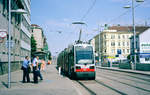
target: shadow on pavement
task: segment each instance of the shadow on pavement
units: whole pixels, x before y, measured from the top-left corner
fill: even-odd
[[[1,83],[7,88],[8,88],[8,87],[7,83],[6,83],[2,81]]]

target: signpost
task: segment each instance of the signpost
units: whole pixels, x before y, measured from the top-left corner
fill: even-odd
[[[14,45],[14,41],[10,41],[10,46],[12,49]],[[7,48],[8,48],[9,41],[8,41],[5,43]]]

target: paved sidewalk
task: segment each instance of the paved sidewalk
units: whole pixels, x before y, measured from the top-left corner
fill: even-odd
[[[55,67],[57,67],[54,65],[49,65],[44,72],[43,70],[42,73],[44,80],[39,82],[38,84],[30,83],[22,83],[22,72],[21,70],[14,72],[11,73],[12,77],[12,80],[11,87],[9,90],[7,87],[7,74],[5,75],[0,76],[0,95],[78,95],[78,94],[75,87],[74,86],[73,82],[67,78],[59,75],[58,72]],[[32,81],[32,74],[30,74],[30,77]]]
[[[141,71],[128,69],[120,69],[117,67],[103,67],[97,66],[97,68],[110,70],[124,72],[131,73],[145,75],[150,76],[150,71]]]

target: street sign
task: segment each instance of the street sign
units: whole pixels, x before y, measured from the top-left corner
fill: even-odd
[[[0,38],[4,39],[7,35],[7,34],[6,30],[2,30],[1,28],[0,33]]]
[[[150,53],[150,42],[141,42],[140,45],[140,53]]]
[[[14,45],[14,41],[10,41],[10,47],[12,48]],[[6,42],[6,47],[8,48],[9,41]]]
[[[117,54],[121,54],[121,52],[122,54],[121,49],[117,49]]]

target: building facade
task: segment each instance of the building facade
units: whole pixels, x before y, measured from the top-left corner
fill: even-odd
[[[30,7],[31,1],[29,0],[11,0],[11,10],[21,9],[25,9],[23,10],[27,11],[27,14],[23,14],[23,15],[15,13],[11,13],[11,42],[14,44],[12,44],[11,53],[11,63],[21,63],[24,59],[25,56],[30,56],[31,47],[30,46],[30,37],[31,39],[30,25],[31,21],[30,20]],[[7,45],[8,35],[9,37],[8,32],[8,11],[9,5],[8,7],[9,1],[10,0],[0,0],[0,30],[5,30],[7,32],[7,36],[1,44],[0,42],[0,62],[3,63],[8,63],[8,50]]]
[[[36,44],[37,50],[35,51],[43,51],[44,46],[46,42],[46,39],[43,32],[43,29],[39,26],[35,24],[33,24],[31,25],[32,29],[32,34],[34,38],[36,41],[37,46]]]
[[[12,13],[11,24],[11,39],[13,42],[13,47],[11,49],[12,56],[11,60],[14,61],[21,61],[23,60],[25,56],[30,56],[30,49],[31,51],[30,44],[31,33],[30,30],[30,0],[13,0],[11,1],[12,5],[12,8],[10,9],[14,10],[19,9],[23,9],[27,11],[27,14],[19,15],[21,14]],[[0,0],[0,21],[1,19],[0,25],[0,29],[4,29],[8,34],[8,0]],[[8,53],[6,45],[6,42],[9,35],[7,35],[7,39],[6,37],[3,43],[0,43],[1,49],[0,47],[1,61],[7,62],[8,60]]]
[[[35,56],[39,56],[40,59],[43,59],[48,62],[48,60],[52,59],[50,58],[51,54],[51,52],[49,50],[47,40],[44,34],[43,30],[39,25],[33,24],[31,26],[32,31],[32,35],[34,38],[36,42],[36,51],[32,54]]]
[[[134,44],[133,35],[131,38],[131,57],[133,61],[134,55],[134,51],[135,51],[137,58],[136,56],[137,60],[138,63],[147,64],[147,63],[150,64],[150,37],[149,39],[150,31],[150,27],[143,27],[142,26],[143,30],[139,32],[137,32],[136,39],[136,52],[134,49]]]
[[[130,53],[130,40],[129,38],[134,34],[131,32],[131,28],[127,26],[110,26],[112,27],[107,27],[109,28],[105,30],[100,33],[100,41],[101,45],[100,43],[101,58],[103,63],[112,62],[119,60],[127,59],[127,57]]]

